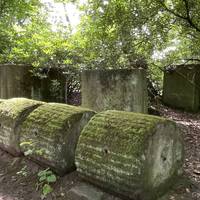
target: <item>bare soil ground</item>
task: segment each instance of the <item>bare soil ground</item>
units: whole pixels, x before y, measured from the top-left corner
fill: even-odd
[[[171,192],[162,198],[162,200],[200,200],[200,114],[193,114],[185,112],[167,108],[162,106],[159,110],[160,110],[161,115],[174,120],[180,125],[184,135],[185,148],[185,152],[184,175],[176,185],[171,191]],[[40,166],[23,157],[24,158],[15,158],[0,149],[0,200],[41,200],[41,188],[35,189],[38,181],[37,173],[43,168]],[[55,184],[52,185],[54,191],[45,199],[52,200],[68,200],[68,192],[71,188],[80,183],[79,179],[76,172],[70,174],[58,179]]]
[[[172,191],[162,199],[165,200],[200,200],[200,113],[194,114],[177,110],[162,106],[160,110],[161,115],[165,117],[173,120],[177,122],[182,130],[183,133],[185,152],[184,169],[183,178],[177,183]]]

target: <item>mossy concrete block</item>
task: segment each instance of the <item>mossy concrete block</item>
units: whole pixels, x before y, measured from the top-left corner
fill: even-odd
[[[180,108],[185,110],[188,111],[197,112],[200,108],[200,65],[177,65],[179,66],[174,66],[174,69],[170,69],[166,70],[164,74],[163,93],[163,100],[166,105],[176,108]]]
[[[94,116],[86,126],[82,132],[78,142],[75,159],[76,161],[77,169],[81,176],[88,181],[109,191],[120,194],[128,198],[135,199],[155,200],[158,196],[162,194],[175,182],[175,178],[180,174],[183,160],[183,147],[181,133],[179,129],[175,123],[166,119],[154,116],[147,115],[139,113],[135,113],[116,111],[105,111]]]
[[[28,154],[31,159],[39,163],[52,168],[56,172],[60,175],[63,175],[68,172],[72,171],[76,167],[74,162],[75,158],[75,150],[81,130],[86,125],[89,120],[94,114],[94,112],[90,110],[78,107],[55,103],[49,103],[41,106],[30,114],[22,125],[20,142],[22,151],[26,154]]]
[[[81,75],[82,106],[98,111],[111,110],[116,110],[131,111],[136,112],[147,113],[147,93],[146,72],[144,69],[120,69],[116,70],[91,70],[83,71]]]
[[[23,98],[12,98],[14,99],[4,100],[4,101],[0,103],[0,147],[5,150],[14,155],[17,156],[21,153],[19,144],[20,130],[21,125],[29,113],[43,103],[41,102],[27,99]]]

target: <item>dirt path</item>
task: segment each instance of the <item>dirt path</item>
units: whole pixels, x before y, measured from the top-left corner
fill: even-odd
[[[185,149],[184,177],[169,194],[162,198],[162,200],[200,200],[200,114],[192,114],[170,109],[166,107],[162,107],[160,110],[162,115],[168,118],[175,120],[181,127],[184,133]],[[0,200],[41,200],[41,190],[36,190],[36,185],[38,181],[37,172],[43,168],[36,164],[24,158],[14,158],[8,154],[0,150]],[[76,171],[62,178],[58,178],[57,182],[53,186],[53,193],[45,199],[52,200],[68,200],[68,192],[73,186],[78,185],[80,181],[78,177]]]
[[[41,200],[41,187],[36,191],[36,187],[38,180],[37,173],[43,168],[32,162],[24,158],[14,158],[8,154],[0,150],[0,200]],[[57,182],[53,185],[54,191],[47,199],[52,200],[66,200],[66,194],[69,189],[79,181],[77,177],[76,172],[68,175],[62,178],[58,178]]]
[[[172,109],[165,107],[161,107],[160,112],[161,110],[161,115],[165,117],[173,120],[177,122],[180,126],[183,132],[184,140],[185,153],[184,170],[184,177],[177,185],[175,190],[171,192],[171,194],[166,196],[165,199],[168,200],[200,200],[200,113],[196,114],[193,114],[177,110]]]

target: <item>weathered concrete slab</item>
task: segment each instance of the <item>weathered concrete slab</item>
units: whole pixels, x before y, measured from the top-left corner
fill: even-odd
[[[120,198],[116,197],[113,196],[109,194],[94,186],[84,182],[82,182],[77,185],[73,187],[68,191],[67,196],[68,200],[120,200]]]
[[[21,125],[25,119],[28,114],[40,105],[42,104],[42,102],[36,101],[31,100],[23,98],[14,98],[12,99],[6,100],[0,103],[0,147],[12,154],[16,156],[20,154],[21,153],[19,144],[20,130]]]
[[[0,64],[0,98],[7,99],[17,97],[23,97],[30,98],[36,100],[50,102],[58,102],[62,103],[66,102],[66,76],[62,72],[61,68],[54,68],[46,70],[46,75],[45,73],[40,77],[34,77],[30,70],[34,70],[32,66],[19,64]]]
[[[103,195],[103,192],[100,190],[90,185],[82,183],[83,184],[73,187],[68,193],[68,198],[72,199],[73,200],[78,200],[76,199],[83,200],[101,200]]]
[[[26,119],[22,126],[21,133],[20,142],[22,151],[26,154],[28,153],[30,158],[38,162],[43,165],[51,167],[54,171],[61,175],[62,175],[74,169],[75,167],[74,161],[75,157],[75,150],[76,146],[80,133],[83,128],[94,114],[94,112],[90,110],[78,107],[55,103],[49,103],[41,106],[37,109],[32,112]]]
[[[195,112],[199,110],[200,108],[200,65],[181,65],[177,66],[174,66],[174,69],[166,69],[165,73],[164,73],[163,94],[163,100],[165,104],[175,108],[181,108],[186,110]]]
[[[179,129],[174,122],[163,118],[136,113],[113,111],[107,111],[95,115],[86,126],[82,132],[77,146],[76,155],[76,163],[78,172],[80,172],[81,177],[92,183],[112,192],[120,194],[132,199],[149,200],[154,200],[160,195],[167,191],[170,186],[175,182],[176,178],[180,174],[183,160],[183,149],[182,140]]]
[[[82,97],[82,106],[98,111],[109,110],[116,110],[131,111],[136,112],[147,113],[147,92],[146,73],[144,69],[120,69],[118,70],[93,70],[83,71],[81,75]]]
[[[31,96],[31,79],[30,66],[25,65],[21,65],[7,64],[8,65],[3,64],[5,65],[0,65],[0,98],[7,99],[15,97],[23,97],[30,98]]]

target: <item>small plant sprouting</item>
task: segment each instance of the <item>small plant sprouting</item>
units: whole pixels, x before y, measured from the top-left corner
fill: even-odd
[[[42,189],[42,192],[41,199],[45,199],[47,195],[53,191],[53,187],[52,189],[51,184],[56,182],[57,178],[55,174],[48,168],[47,169],[39,171],[37,175],[38,177],[38,182],[36,184],[36,190]],[[32,141],[28,141],[20,144],[20,146],[27,145],[29,147],[27,151],[24,152],[25,157],[26,156],[30,156],[34,154],[35,153],[39,155],[43,155],[45,151],[45,149],[36,149]],[[24,173],[23,172],[26,168],[25,168],[18,173],[20,174]]]
[[[27,168],[26,164],[21,170],[16,173],[17,175],[21,175],[25,177],[28,175]]]
[[[47,195],[53,191],[53,189],[50,184],[55,183],[57,179],[55,174],[48,168],[44,170],[43,170],[38,173],[38,177],[39,179],[37,185],[37,191],[41,186],[42,188],[42,192],[41,199],[47,198],[46,197]]]

